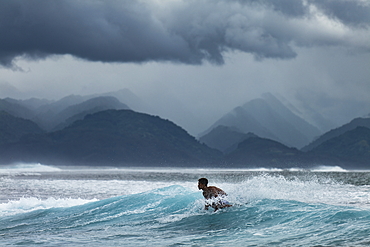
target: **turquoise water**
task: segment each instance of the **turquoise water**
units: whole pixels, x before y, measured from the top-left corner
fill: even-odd
[[[0,245],[51,246],[205,246],[370,246],[370,192],[368,172],[331,171],[231,170],[215,170],[111,169],[69,170],[35,164],[0,168]],[[204,210],[204,201],[200,191],[196,189],[197,179],[202,176],[208,177],[211,184],[222,188],[229,194],[228,199],[234,206],[214,212]]]

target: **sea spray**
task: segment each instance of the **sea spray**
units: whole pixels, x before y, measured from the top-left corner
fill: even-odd
[[[18,200],[10,200],[6,203],[0,203],[0,216],[7,216],[17,214],[30,212],[36,210],[44,209],[57,208],[63,207],[66,208],[87,203],[93,201],[97,201],[97,199],[88,200],[79,198],[75,199],[71,198],[62,198],[56,199],[52,197],[45,200],[40,199],[32,197],[27,198],[23,197]]]

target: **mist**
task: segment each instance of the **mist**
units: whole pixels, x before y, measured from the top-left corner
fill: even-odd
[[[199,134],[232,109],[267,92],[284,97],[301,111],[313,109],[339,125],[370,113],[370,72],[368,68],[370,63],[370,5],[363,1],[292,1],[288,0],[272,1],[259,0],[239,1],[183,1],[179,0],[157,1],[99,1],[79,2],[66,1],[4,1],[0,3],[0,97],[22,99],[35,97],[57,100],[70,94],[85,95],[108,92],[127,88],[152,107],[151,113],[173,121],[194,135]]]

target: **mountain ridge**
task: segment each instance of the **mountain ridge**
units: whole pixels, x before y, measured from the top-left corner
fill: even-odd
[[[45,132],[35,123],[30,120],[25,119],[17,117],[14,116],[4,111],[0,111],[0,144],[10,143],[18,141],[22,136],[29,134],[40,134]]]
[[[309,152],[314,154],[330,156],[339,158],[344,162],[351,164],[352,162],[361,164],[366,165],[370,165],[370,128],[362,126],[358,126],[355,128],[347,131],[339,135],[325,141],[313,149]]]
[[[295,167],[301,159],[302,155],[302,152],[295,148],[291,148],[284,145],[276,141],[264,138],[256,137],[250,137],[239,143],[238,148],[228,154],[224,157],[224,161],[226,164],[228,163],[238,167],[251,167],[249,168],[263,167],[286,168]],[[300,162],[299,167],[305,166],[307,165]]]
[[[219,150],[224,153],[224,159],[219,158],[219,163],[213,159],[211,163],[216,166],[233,166],[234,162],[227,163],[225,157],[236,156],[235,151],[240,152],[240,143],[247,141],[250,137],[261,138],[253,144],[265,143],[266,147],[275,145],[281,152],[277,152],[275,158],[268,149],[255,150],[256,154],[245,151],[250,157],[245,157],[245,161],[251,160],[258,152],[266,154],[260,155],[260,159],[270,162],[274,159],[280,161],[276,163],[286,167],[285,163],[294,164],[292,160],[296,159],[296,163],[305,166],[310,163],[345,164],[366,164],[366,159],[361,159],[354,157],[342,157],[333,151],[332,153],[313,148],[306,150],[302,147],[301,153],[293,151],[294,146],[287,144],[287,136],[293,137],[300,136],[296,139],[305,142],[305,138],[315,135],[317,130],[303,119],[296,115],[274,96],[270,94],[263,94],[262,98],[254,99],[241,106],[236,107],[213,125],[206,134],[199,137],[198,149],[193,149],[194,153],[202,149],[199,144]],[[19,119],[13,121],[14,129],[0,131],[0,140],[2,150],[7,150],[16,153],[15,158],[21,151],[27,151],[24,159],[28,160],[33,156],[32,149],[39,155],[44,152],[51,152],[51,147],[55,150],[60,137],[59,133],[71,133],[69,146],[75,146],[76,151],[80,148],[73,143],[79,142],[78,134],[69,128],[86,119],[85,123],[96,113],[104,112],[113,109],[127,109],[128,106],[106,92],[105,96],[87,95],[89,96],[71,95],[54,102],[46,100],[32,99],[26,100],[0,99],[0,110],[7,110],[15,117],[40,121],[40,115],[36,117],[35,112],[45,114],[42,116],[51,122],[60,123],[47,133],[40,134],[40,130],[24,132],[30,126],[37,126],[39,122],[24,121]],[[169,139],[163,140],[157,135],[156,142],[144,141],[138,137],[126,133],[126,139],[133,139],[132,147],[136,146],[137,150],[133,149],[130,151],[138,156],[156,157],[151,161],[168,164],[177,160],[187,161],[189,165],[192,158],[194,163],[207,163],[207,158],[195,157],[192,153],[192,148],[184,146],[179,134],[176,143],[172,143]],[[349,123],[325,133],[311,143],[318,143],[316,147],[332,139],[347,133],[346,140],[356,139],[356,133],[349,132],[359,126],[370,127],[370,118],[355,118]],[[112,135],[109,128],[99,134],[107,147],[101,146],[92,131],[86,134],[90,138],[96,139],[95,144],[103,150],[111,148],[119,153],[109,141],[108,136],[118,144],[126,145],[127,143],[114,139],[120,134]],[[351,146],[347,146],[346,141],[338,140],[342,146],[335,147],[344,153],[348,149],[357,150],[365,147],[355,143]],[[158,147],[162,147],[166,152],[172,150],[173,155],[167,154],[167,161],[162,160],[156,155],[162,152]],[[134,130],[141,125],[137,123],[132,133],[144,133],[148,137],[153,135],[152,131]],[[295,154],[295,158],[290,160],[280,154],[286,152]],[[59,149],[71,154],[75,151],[60,144]],[[73,163],[79,163],[72,154],[69,158]],[[124,90],[116,93],[124,97],[128,92]],[[367,139],[359,140],[363,145],[367,146]],[[86,162],[92,158],[80,158],[80,162]],[[151,114],[147,114],[150,120],[148,124],[154,121]],[[98,149],[89,155],[95,156],[99,153]],[[103,162],[104,156],[94,159]],[[5,119],[4,115],[0,115],[0,122]],[[10,144],[12,151],[3,145]],[[167,121],[182,129],[172,121],[161,119]],[[177,145],[183,146],[181,150],[176,149]],[[59,152],[59,158],[63,160],[63,155]],[[166,132],[162,130],[161,135],[166,136]],[[92,126],[87,123],[87,131]],[[10,156],[4,151],[2,156]],[[131,162],[140,162],[132,158]],[[88,147],[90,145],[89,141],[85,140]],[[133,115],[142,114],[135,111]],[[361,129],[366,135],[366,129]],[[280,146],[276,143],[270,141],[280,142]],[[78,131],[84,133],[83,128]],[[167,125],[162,122],[162,127]],[[301,133],[307,129],[307,133]],[[83,141],[79,144],[83,146]],[[269,156],[270,160],[265,159]]]
[[[242,132],[235,127],[231,127],[220,125],[219,125],[210,132],[199,139],[200,142],[204,143],[210,147],[213,148],[217,149],[223,152],[224,153],[229,153],[237,148],[237,145],[242,141],[249,137],[253,136],[257,136],[256,135],[252,133],[248,133],[246,134]]]
[[[261,98],[253,99],[241,106],[236,107],[230,112],[226,114],[218,120],[200,136],[200,138],[210,133],[215,128],[220,125],[234,127],[245,133],[251,132],[263,138],[271,139],[282,143],[288,146],[293,147],[300,148],[306,145],[316,136],[320,135],[320,130],[310,124],[303,119],[296,115],[281,103],[277,98],[270,94],[266,94]],[[208,145],[214,145],[209,143],[208,143]]]
[[[352,130],[359,126],[363,126],[369,128],[370,128],[370,118],[356,118],[351,121],[350,122],[339,127],[331,130],[325,133],[306,146],[301,149],[301,150],[306,152],[311,150],[318,146],[324,142],[330,139],[338,136],[343,134],[348,131]]]
[[[142,166],[233,167],[273,167],[280,168],[301,167],[305,168],[317,165],[332,165],[345,167],[350,169],[363,168],[370,168],[368,163],[370,152],[370,129],[363,127],[358,127],[323,143],[317,148],[309,152],[304,152],[270,139],[259,137],[252,133],[244,134],[233,128],[223,126],[219,127],[221,133],[236,134],[236,138],[242,137],[236,148],[224,154],[201,143],[179,126],[168,120],[161,119],[160,117],[128,110],[107,110],[87,115],[82,120],[78,120],[61,130],[47,133],[36,131],[28,131],[14,138],[0,138],[0,160],[2,164],[8,164],[12,162],[31,162],[48,163],[58,165],[97,165],[128,166]],[[25,123],[37,126],[29,120],[20,119],[4,112],[5,116],[17,120],[12,122],[23,121],[22,124],[11,124],[13,128],[10,132],[19,133],[18,129],[25,130]],[[0,127],[5,118],[0,116]],[[219,140],[225,140],[221,134]],[[6,132],[0,130],[0,134]]]
[[[13,157],[21,157],[22,161],[33,162],[41,162],[57,164],[96,165],[143,165],[156,166],[185,165],[192,166],[212,162],[216,157],[221,156],[221,153],[201,144],[180,127],[169,121],[143,113],[138,113],[131,110],[107,110],[85,116],[84,120],[78,120],[62,130],[38,135],[25,135],[19,142],[0,146],[0,156],[4,162],[16,162]]]

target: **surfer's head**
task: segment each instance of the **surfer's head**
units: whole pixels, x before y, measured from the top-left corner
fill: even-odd
[[[208,183],[208,179],[204,178],[200,178],[199,180],[198,178],[198,189],[204,189],[202,188],[207,187]]]

